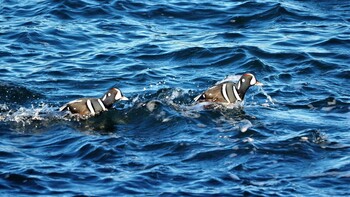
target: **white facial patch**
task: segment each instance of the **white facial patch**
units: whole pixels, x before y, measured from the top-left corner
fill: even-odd
[[[108,93],[107,96],[110,97],[111,95],[111,93]]]
[[[242,79],[242,83],[246,82],[245,81],[245,79]]]
[[[251,84],[252,86],[256,84],[257,80],[256,82],[256,79],[254,75],[252,75],[251,74],[252,78],[250,82],[250,86]]]
[[[117,93],[115,97],[115,100],[118,100],[122,98],[121,92],[118,90],[117,89]]]

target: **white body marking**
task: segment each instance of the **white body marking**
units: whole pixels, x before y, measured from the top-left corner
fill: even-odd
[[[71,101],[67,104],[78,103],[84,101],[80,99],[78,99],[76,100]]]
[[[233,87],[233,91],[235,96],[238,101],[242,101],[242,100],[239,95],[234,85]]]
[[[229,104],[230,102],[230,101],[227,95],[226,88],[227,84],[223,84],[222,89],[222,93],[225,99]]]
[[[194,101],[198,101],[198,99],[203,95],[201,94],[197,96],[194,98]]]
[[[95,115],[95,112],[93,108],[92,104],[90,100],[87,100],[87,106],[92,115]]]
[[[104,101],[106,99],[107,95],[104,95],[103,99],[102,97],[102,101]]]
[[[102,101],[99,99],[98,100],[98,101],[103,110],[103,111],[107,111],[107,110],[104,105]]]

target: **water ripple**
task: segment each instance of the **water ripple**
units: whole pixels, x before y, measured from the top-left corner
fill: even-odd
[[[169,0],[136,2],[127,0],[111,1],[78,0],[24,1],[2,1],[0,12],[0,147],[0,187],[3,195],[21,195],[107,196],[116,195],[183,196],[230,196],[234,195],[279,196],[299,195],[304,196],[348,196],[350,136],[348,131],[350,127],[349,60],[349,3],[342,0],[326,2],[298,1],[193,1]],[[210,108],[194,102],[193,98],[208,88],[227,80],[237,81],[246,72],[253,73],[265,86],[250,88],[242,105],[226,108],[215,104]],[[119,87],[130,100],[117,103],[114,108],[98,116],[83,120],[57,110],[64,103],[82,97],[101,97],[110,87]]]

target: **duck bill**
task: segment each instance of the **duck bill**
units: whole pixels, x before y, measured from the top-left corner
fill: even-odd
[[[257,86],[263,86],[263,83],[262,83],[258,81],[254,84]]]
[[[120,100],[126,101],[129,100],[127,97],[123,96],[123,98],[122,96]]]

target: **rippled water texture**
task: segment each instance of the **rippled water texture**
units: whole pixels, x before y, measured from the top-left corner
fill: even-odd
[[[148,1],[114,0],[95,1],[91,0],[1,0],[0,8],[0,196],[37,195],[138,196],[243,196],[349,196],[350,170],[350,66],[350,1],[298,1],[294,0],[266,1],[192,1],[170,0]],[[263,88],[253,87],[247,93],[243,107],[207,109],[193,102],[195,96],[225,78],[237,80],[241,73],[252,72],[264,84]],[[119,87],[130,100],[116,104],[114,109],[88,120],[78,120],[56,110],[66,102],[82,97],[101,97],[110,87]]]

